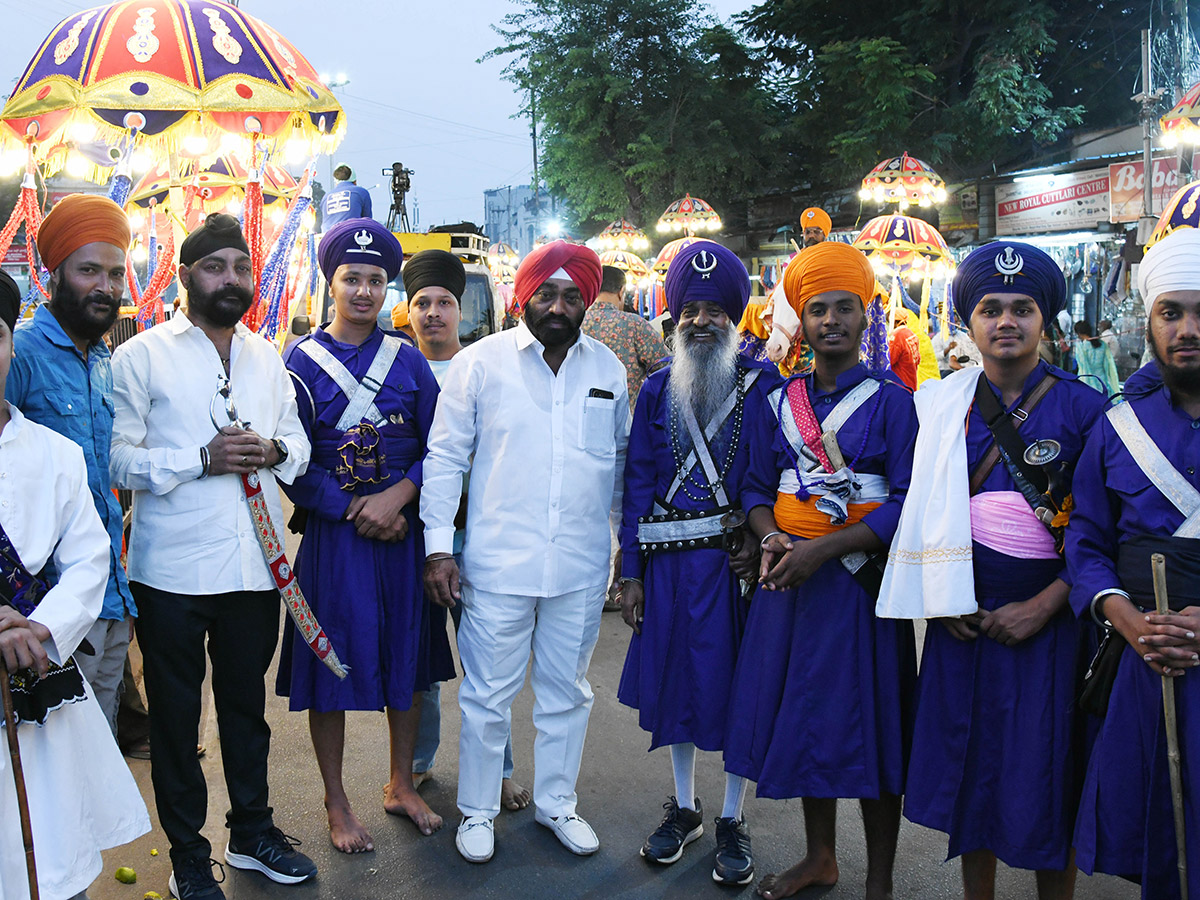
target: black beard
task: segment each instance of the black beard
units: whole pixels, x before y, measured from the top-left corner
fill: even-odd
[[[251,292],[237,285],[226,285],[211,293],[207,293],[194,286],[189,289],[188,296],[189,308],[195,311],[213,325],[219,328],[232,328],[239,322],[252,305],[254,298]]]
[[[547,348],[569,347],[577,340],[581,329],[581,322],[577,322],[568,317],[555,314],[537,315],[530,315],[531,310],[527,307],[525,313],[525,318],[527,326],[536,338]],[[545,327],[553,324],[565,324],[569,330],[569,336],[561,339]]]
[[[1157,366],[1162,377],[1164,384],[1169,390],[1189,394],[1200,393],[1200,369],[1188,369],[1172,366],[1165,362],[1152,335],[1148,335],[1148,342]]]
[[[109,294],[94,290],[82,298],[64,279],[57,284],[50,306],[52,312],[66,331],[71,334],[85,339],[90,343],[100,340],[112,327],[118,317],[120,309],[120,301]],[[89,306],[93,302],[109,303],[110,311],[98,317],[90,312]]]

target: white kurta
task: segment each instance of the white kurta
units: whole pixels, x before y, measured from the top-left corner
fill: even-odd
[[[40,895],[43,900],[65,900],[88,888],[102,870],[101,850],[127,843],[150,829],[149,818],[137,786],[88,685],[86,700],[67,704],[50,714],[44,726],[21,724],[18,735],[32,825]],[[0,433],[0,521],[27,569],[37,573],[52,557],[61,579],[41,601],[31,618],[46,626],[52,634],[44,649],[56,663],[72,654],[99,614],[109,573],[110,544],[89,492],[82,450],[71,441],[23,417],[17,408],[9,406],[12,418]],[[0,753],[0,900],[27,900],[29,894],[16,794],[5,735]]]

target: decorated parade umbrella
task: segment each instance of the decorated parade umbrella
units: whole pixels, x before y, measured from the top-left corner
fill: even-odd
[[[1184,228],[1200,228],[1200,181],[1194,181],[1179,188],[1166,205],[1145,247],[1148,251],[1155,243],[1175,231]]]
[[[920,219],[902,215],[883,215],[870,220],[852,245],[862,251],[875,265],[898,273],[914,270],[916,275],[931,271],[935,264],[952,265],[952,257],[945,241],[935,227]]]
[[[606,266],[612,266],[625,272],[629,280],[635,284],[652,277],[651,269],[640,257],[631,252],[620,250],[609,250],[600,254],[601,263]]]
[[[596,242],[602,250],[629,251],[640,252],[649,248],[649,240],[645,232],[626,219],[622,218],[612,222],[602,230],[596,238]]]
[[[893,277],[892,308],[893,312],[900,304],[899,296],[904,293],[902,276],[921,277],[920,328],[927,328],[933,276],[947,277],[954,269],[954,261],[946,242],[936,228],[921,219],[900,215],[886,215],[877,217],[869,221],[853,244],[869,258],[879,274],[890,273]]]
[[[698,232],[715,232],[722,227],[721,219],[712,206],[702,199],[692,197],[688,193],[682,198],[674,201],[659,218],[656,226],[659,233],[682,233],[686,236],[691,236]]]
[[[1166,143],[1170,145],[1183,141],[1194,143],[1200,142],[1200,81],[1186,91],[1176,105],[1160,119],[1160,125]]]
[[[928,206],[946,201],[945,181],[928,164],[919,159],[909,156],[906,152],[899,157],[884,160],[877,165],[863,178],[859,195],[863,201],[896,202],[901,210],[910,205]]]
[[[700,239],[692,235],[674,240],[664,245],[655,258],[652,266],[652,270],[660,282],[664,280],[670,263],[681,250]]]
[[[334,95],[296,48],[267,24],[220,0],[126,0],[74,14],[57,25],[39,46],[0,114],[0,137],[8,148],[26,145],[36,153],[44,176],[61,170],[73,148],[95,162],[89,176],[102,183],[129,140],[160,159],[181,150],[200,158],[248,146],[249,139],[268,149],[286,148],[293,157],[334,151],[345,131],[344,115]]]
[[[198,225],[203,216],[213,212],[224,211],[236,215],[242,210],[249,174],[244,166],[233,154],[224,154],[207,166],[202,166],[195,160],[184,162],[180,176],[185,185],[184,209],[176,211],[189,231]],[[152,203],[161,211],[171,208],[170,191],[172,175],[169,164],[164,161],[153,168],[132,188],[126,209],[133,214],[135,207],[147,210]],[[280,167],[268,163],[261,171],[263,203],[267,205],[289,200],[297,189],[297,181]]]
[[[516,250],[508,244],[503,242],[491,243],[488,249],[488,264],[494,271],[501,267],[513,268],[520,258]]]

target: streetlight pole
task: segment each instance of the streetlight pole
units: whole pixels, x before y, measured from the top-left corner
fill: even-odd
[[[325,74],[318,75],[320,81],[334,93],[338,88],[343,88],[351,82],[347,74],[343,72],[340,72],[335,75]],[[331,152],[328,159],[329,172],[329,185],[326,192],[331,191],[334,183],[333,178],[333,157]]]

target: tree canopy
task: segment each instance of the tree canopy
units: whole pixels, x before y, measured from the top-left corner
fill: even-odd
[[[1136,122],[1136,107],[1129,99],[1139,67],[1139,30],[1146,26],[1144,5],[1136,0],[990,0],[986,4],[964,0],[917,0],[901,8],[884,0],[861,0],[853,4],[808,0],[768,0],[738,17],[747,34],[772,61],[780,94],[792,113],[792,142],[818,164],[811,174],[830,183],[844,179],[844,171],[862,171],[903,149],[946,168],[948,175],[973,174],[1050,144],[1074,127],[1105,127]]]
[[[652,222],[669,203],[687,191],[718,204],[754,191],[766,179],[778,151],[786,109],[767,91],[762,78],[764,62],[728,28],[701,12],[697,0],[612,0],[601,5],[589,0],[522,0],[520,10],[506,16],[497,30],[506,42],[489,55],[514,56],[504,75],[533,97],[531,107],[543,130],[542,174],[549,189],[565,199],[580,222],[597,223],[623,215],[643,223]]]

